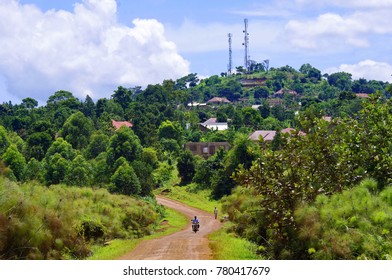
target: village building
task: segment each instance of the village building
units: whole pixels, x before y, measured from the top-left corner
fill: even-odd
[[[123,126],[130,128],[134,125],[133,124],[127,121],[118,121],[112,120],[112,124],[115,129],[117,130]]]
[[[193,155],[198,155],[204,158],[207,158],[213,155],[222,148],[225,151],[229,150],[230,146],[228,142],[189,142],[184,145],[184,148],[189,150],[191,151]]]
[[[229,129],[228,128],[228,123],[226,122],[217,122],[217,118],[211,118],[202,123],[200,123],[200,128],[202,131],[213,130],[218,130],[220,131]]]

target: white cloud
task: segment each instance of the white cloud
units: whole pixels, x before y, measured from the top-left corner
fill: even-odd
[[[32,97],[45,102],[48,96],[61,89],[72,91],[78,98],[84,98],[87,93],[94,98],[109,97],[119,85],[127,86],[138,85],[144,86],[148,84],[159,83],[166,79],[174,79],[189,74],[189,63],[179,55],[175,44],[166,38],[164,26],[156,20],[152,19],[147,20],[137,19],[133,21],[133,27],[122,25],[116,20],[117,8],[115,0],[85,0],[81,3],[75,4],[73,12],[51,10],[44,12],[32,5],[21,5],[15,0],[0,0],[0,74],[3,78],[3,82],[0,88],[4,87],[18,99]],[[0,96],[0,101],[9,101]]]
[[[348,46],[352,46],[362,48],[371,46],[369,36],[373,35],[379,35],[392,34],[392,26],[390,23],[390,10],[370,10],[372,11],[355,12],[349,15],[344,16],[333,13],[326,13],[319,16],[315,19],[305,20],[292,20],[288,22],[285,28],[286,37],[292,45],[299,48],[308,49],[312,49],[320,51],[333,50]]]
[[[344,0],[346,1],[338,0],[296,0],[295,2],[300,5],[305,6],[335,6],[339,7],[356,8],[383,8],[392,7],[392,1],[390,0]]]
[[[392,82],[392,76],[391,78],[392,70],[392,65],[385,62],[378,62],[371,60],[365,60],[355,64],[343,64],[338,67],[330,68],[326,69],[324,72],[329,74],[339,72],[344,72],[351,73],[354,80],[355,79],[364,78],[368,80],[378,80],[387,82]]]

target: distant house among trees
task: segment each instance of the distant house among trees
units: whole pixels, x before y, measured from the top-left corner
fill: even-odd
[[[280,90],[274,93],[271,97],[274,98],[283,98],[285,94],[293,95],[295,96],[299,94],[296,91],[292,90],[284,89],[280,89]]]
[[[369,94],[365,93],[359,93],[355,94],[358,98],[369,98]]]
[[[267,142],[273,140],[276,134],[276,131],[272,130],[256,130],[258,131],[254,131],[251,135],[250,133],[249,139],[254,141],[258,141],[261,136],[263,140]]]
[[[226,122],[217,122],[217,118],[211,118],[206,121],[202,123],[200,123],[200,127],[202,131],[213,130],[227,130],[228,128],[228,123]]]
[[[246,88],[251,88],[259,86],[261,86],[265,85],[266,78],[255,78],[251,79],[244,79],[240,80],[241,85]]]
[[[184,148],[189,150],[191,151],[193,155],[198,155],[204,157],[202,158],[207,158],[213,155],[220,149],[222,149],[226,151],[229,150],[230,147],[228,142],[189,142],[184,145]]]
[[[268,97],[267,102],[271,108],[272,107],[281,105],[285,102],[282,99],[278,98],[269,98]]]
[[[228,98],[222,97],[215,97],[207,101],[207,104],[217,104],[230,103],[232,102],[227,99]]]
[[[249,139],[253,141],[259,141],[260,139],[261,136],[264,142],[270,142],[273,140],[277,133],[277,131],[273,130],[259,130],[255,131],[249,135]],[[282,130],[281,129],[280,133],[292,133],[296,131],[294,128],[286,128]],[[307,134],[299,130],[298,135],[305,135]]]
[[[115,126],[116,131],[117,130],[123,126],[127,126],[126,127],[130,128],[134,125],[133,124],[127,121],[118,121],[112,120],[112,124],[114,128]]]

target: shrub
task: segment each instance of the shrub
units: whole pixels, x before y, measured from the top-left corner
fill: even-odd
[[[0,259],[83,259],[91,254],[91,246],[95,243],[116,238],[127,238],[140,237],[150,233],[156,225],[160,215],[158,209],[152,200],[144,201],[138,201],[128,196],[111,194],[105,189],[94,190],[90,188],[82,188],[57,185],[46,187],[33,183],[25,183],[20,186],[0,176]]]

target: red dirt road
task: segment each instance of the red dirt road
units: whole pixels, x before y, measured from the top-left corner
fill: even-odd
[[[195,208],[190,207],[179,202],[160,196],[156,197],[160,204],[178,211],[186,215],[189,219],[189,223],[185,229],[167,236],[151,240],[144,241],[137,246],[134,250],[120,258],[120,260],[204,260],[211,259],[211,251],[208,245],[207,235],[210,233],[219,229],[221,225],[220,221],[215,219],[211,208],[211,213],[206,212]],[[191,229],[191,219],[195,216],[197,216],[200,222],[200,230],[195,234]]]

